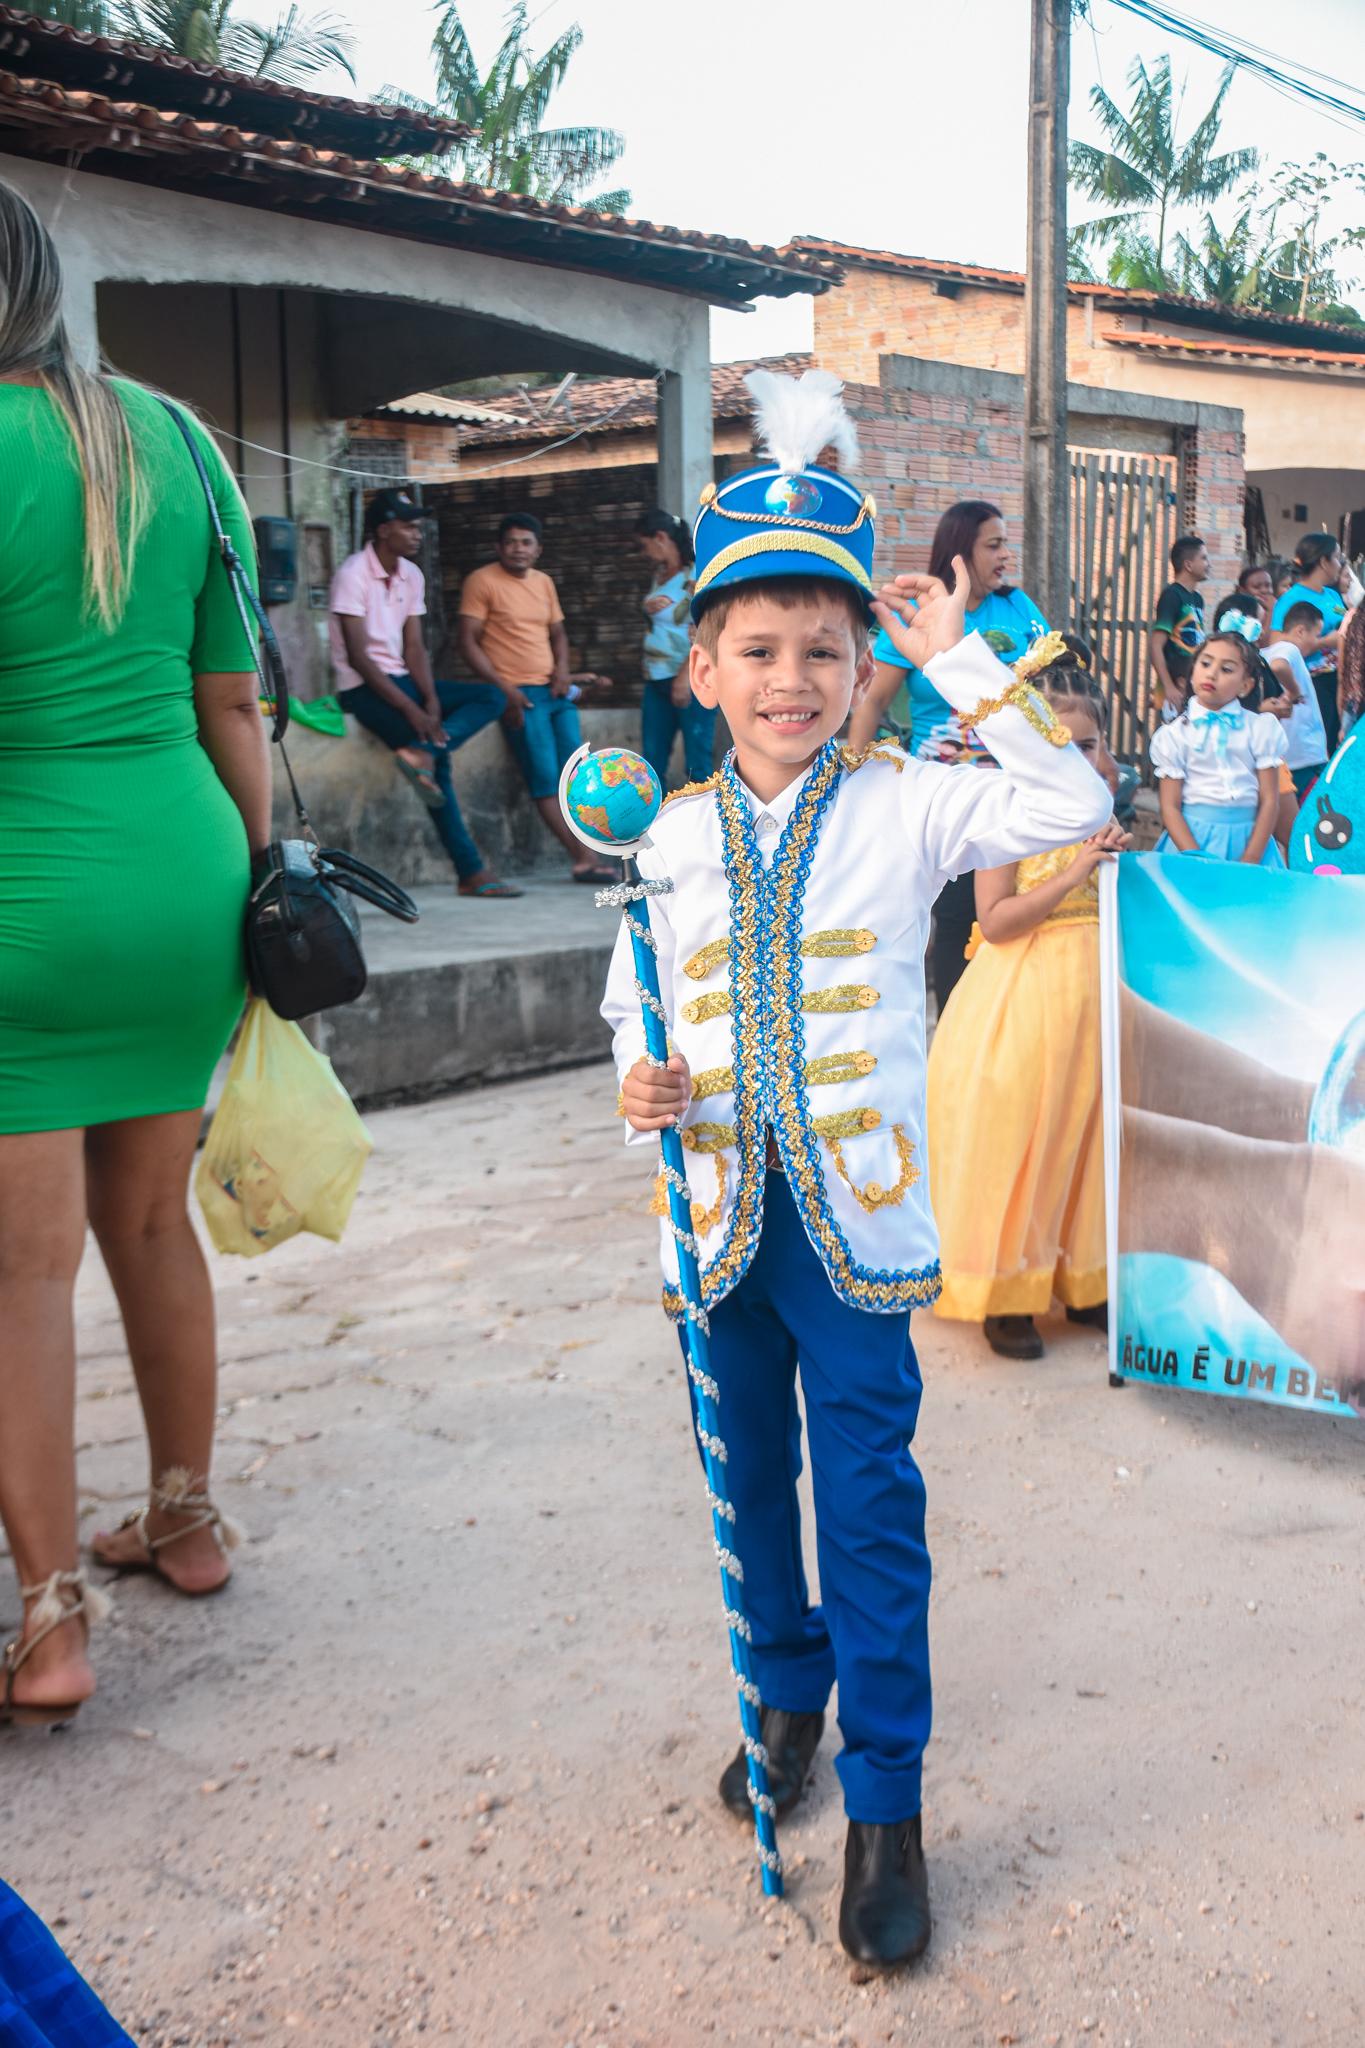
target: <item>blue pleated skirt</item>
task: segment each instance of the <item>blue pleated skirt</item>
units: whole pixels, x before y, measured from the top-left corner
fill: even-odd
[[[1239,861],[1250,839],[1256,820],[1256,805],[1225,805],[1185,804],[1183,814],[1202,854],[1215,859]],[[1279,845],[1272,836],[1263,852],[1260,865],[1283,870],[1285,863]],[[1177,851],[1169,835],[1163,832],[1154,851],[1160,853]]]
[[[0,1879],[0,2043],[5,2048],[137,2048],[129,2035],[119,2026],[67,1958],[44,1924],[12,1889]]]

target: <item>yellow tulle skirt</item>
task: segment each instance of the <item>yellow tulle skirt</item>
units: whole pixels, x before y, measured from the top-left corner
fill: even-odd
[[[944,1286],[936,1310],[945,1317],[979,1322],[989,1315],[1045,1313],[1056,1295],[1066,1307],[1091,1308],[1107,1297],[1101,1088],[1098,926],[1093,921],[1046,925],[1006,945],[979,944],[944,1010],[928,1061],[928,1142],[932,1201],[939,1228]]]

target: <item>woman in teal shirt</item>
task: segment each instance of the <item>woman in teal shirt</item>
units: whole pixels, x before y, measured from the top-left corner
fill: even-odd
[[[1275,601],[1271,625],[1277,632],[1291,606],[1306,601],[1319,611],[1324,626],[1315,650],[1306,657],[1323,721],[1329,759],[1335,752],[1340,739],[1341,721],[1338,682],[1340,632],[1347,608],[1337,588],[1344,560],[1338,540],[1328,532],[1315,532],[1302,536],[1295,552],[1295,580]]]
[[[951,585],[953,559],[960,555],[967,563],[971,582],[965,628],[979,632],[1005,665],[1013,664],[1050,627],[1032,600],[1006,581],[1012,562],[1005,521],[997,505],[971,499],[950,505],[938,523],[930,555],[929,573]],[[871,685],[850,721],[849,740],[857,748],[872,743],[885,719],[903,731],[908,726],[907,751],[916,758],[953,763],[973,756],[990,765],[990,758],[961,727],[956,715],[922,671],[902,660],[883,630],[873,645],[877,666]],[[963,969],[974,916],[974,880],[970,872],[948,883],[936,901],[929,969],[940,1014]]]
[[[676,737],[681,733],[687,781],[702,781],[712,773],[717,710],[704,707],[692,696],[688,674],[691,638],[689,622],[694,555],[687,523],[659,509],[642,514],[635,527],[636,548],[652,565],[655,577],[642,603],[646,618],[643,654],[642,752],[667,789],[670,760]]]
[[[1006,581],[1012,562],[1005,521],[998,507],[986,501],[970,500],[950,505],[939,521],[930,555],[929,574],[951,584],[953,559],[959,554],[967,561],[971,584],[965,629],[979,632],[1004,663],[1013,664],[1050,626],[1028,595]],[[918,759],[957,761],[966,743],[955,714],[921,670],[905,662],[883,630],[873,643],[878,672],[850,724],[849,742],[858,747],[872,742],[884,720],[909,733],[906,750]]]

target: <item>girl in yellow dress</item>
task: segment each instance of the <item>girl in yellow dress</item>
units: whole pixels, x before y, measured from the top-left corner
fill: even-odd
[[[977,918],[968,963],[938,1023],[928,1063],[928,1135],[933,1203],[940,1230],[943,1289],[936,1311],[947,1318],[981,1322],[992,1349],[1009,1358],[1037,1358],[1044,1348],[1034,1320],[1059,1296],[1071,1320],[1108,1328],[1101,1092],[1097,868],[1129,843],[1113,822],[1087,841],[976,875]],[[1085,642],[1051,633],[1021,665],[1112,791],[1118,774],[1104,737],[1108,722],[1103,697],[1089,675]]]

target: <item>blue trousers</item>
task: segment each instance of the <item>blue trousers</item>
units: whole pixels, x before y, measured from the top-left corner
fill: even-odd
[[[714,763],[714,735],[718,710],[706,708],[692,697],[684,708],[673,705],[671,698],[671,682],[646,678],[642,706],[642,753],[667,789],[669,765],[676,736],[681,731],[687,781],[703,781],[712,774]]]
[[[930,1584],[923,1481],[910,1452],[922,1391],[906,1313],[884,1316],[840,1303],[806,1234],[784,1175],[768,1173],[762,1238],[747,1276],[710,1314],[712,1371],[720,1386],[719,1416],[727,1464],[756,1681],[765,1704],[803,1713],[823,1710],[837,1677],[839,1725],[844,1745],[836,1761],[849,1818],[866,1822],[897,1822],[920,1811],[922,1755],[930,1734],[931,1696],[927,1621]],[[797,1480],[803,1465],[795,1380],[799,1369],[805,1401],[814,1496],[821,1603],[812,1605],[803,1568]]]
[[[557,796],[562,770],[582,743],[577,703],[567,696],[555,697],[548,684],[520,686],[528,702],[522,726],[515,730],[505,727],[505,736],[534,802]]]
[[[434,829],[462,881],[470,878],[484,869],[483,857],[463,821],[453,787],[451,762],[454,751],[482,728],[501,716],[507,702],[496,684],[439,681],[435,685],[449,746],[445,751],[429,747],[433,776],[443,796],[442,806],[428,811]],[[422,745],[404,715],[366,683],[338,693],[340,706],[393,749]],[[392,675],[390,679],[411,701],[420,702],[420,691],[407,673]]]

